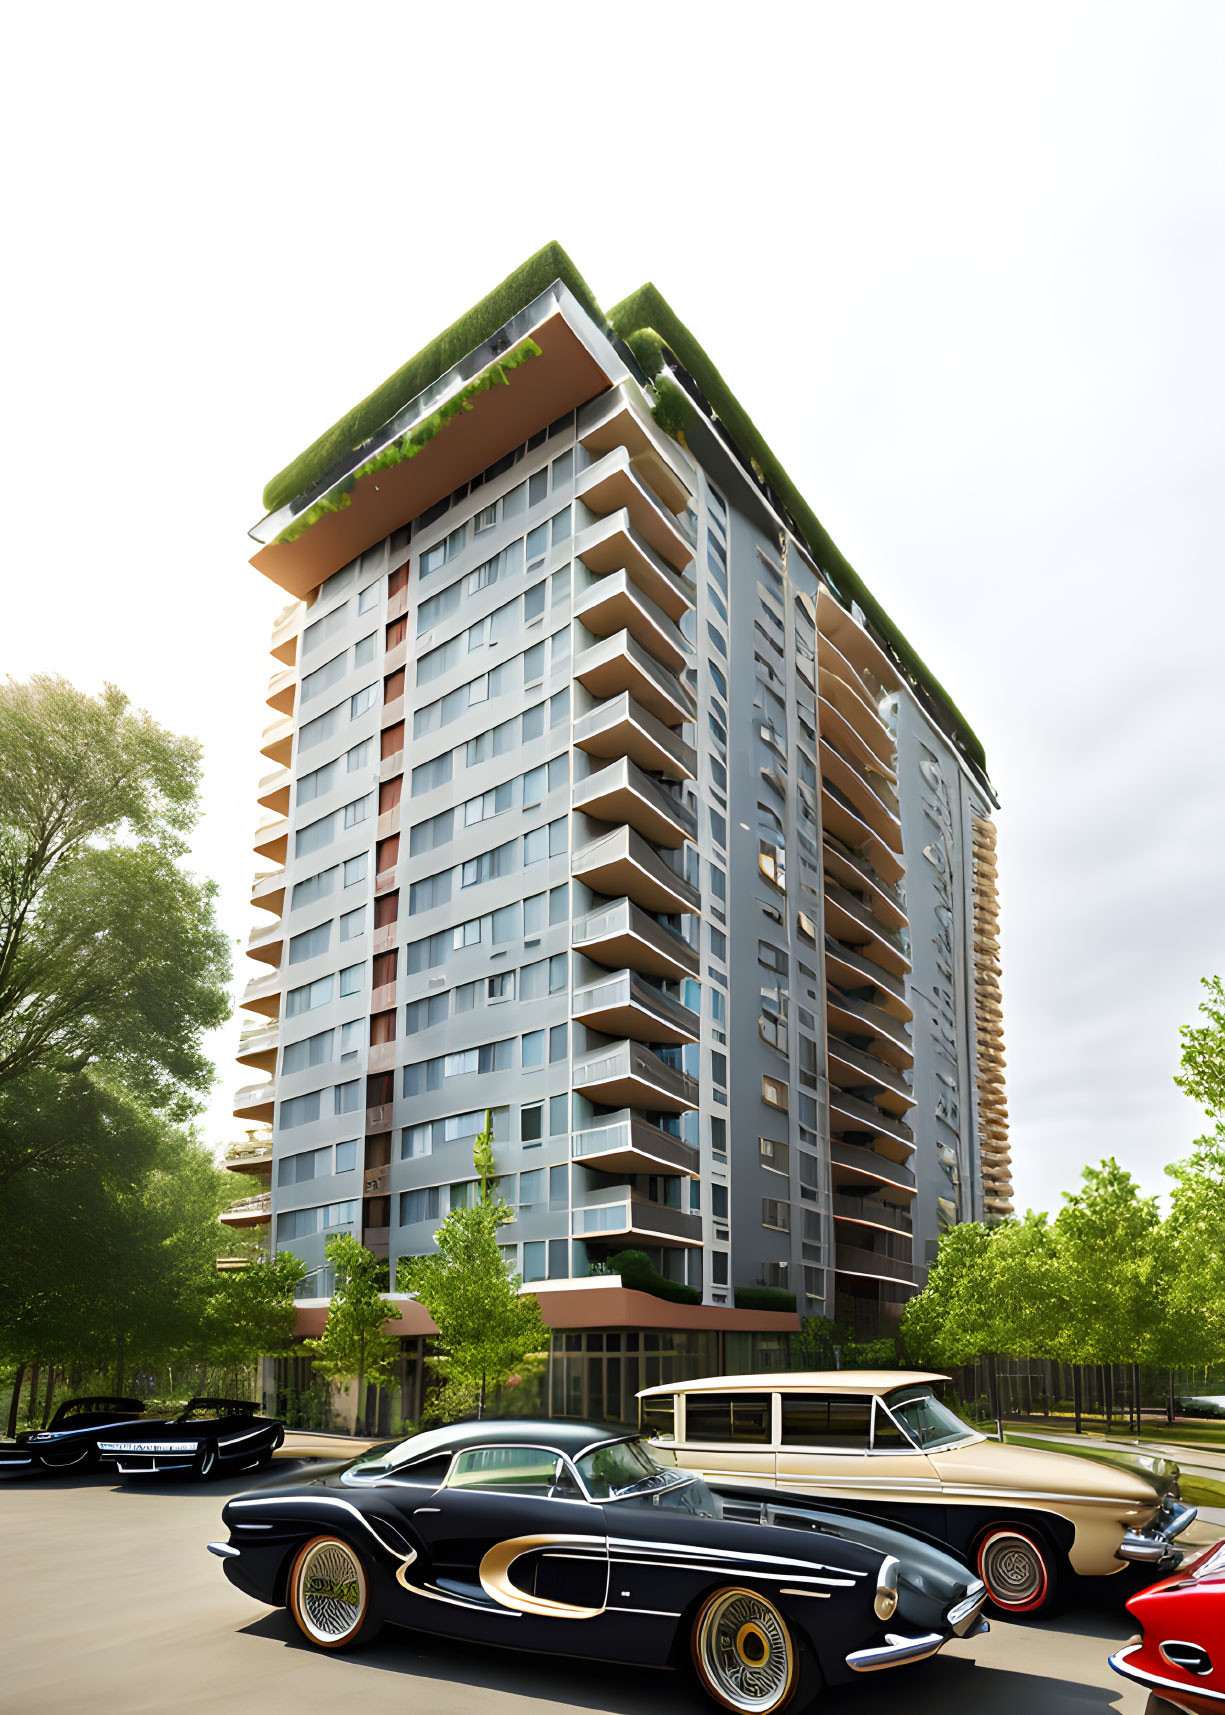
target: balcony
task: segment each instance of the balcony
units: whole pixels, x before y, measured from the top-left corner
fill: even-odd
[[[893,854],[902,852],[900,821],[876,793],[862,774],[822,735],[819,746],[822,775],[847,798],[859,818]],[[901,879],[899,874],[889,879]]]
[[[695,778],[697,762],[696,750],[664,723],[639,705],[628,692],[622,692],[576,717],[573,743],[591,756],[607,759],[628,757],[641,768],[679,780]]]
[[[240,1036],[238,1053],[236,1058],[239,1063],[269,1073],[274,1072],[279,1040],[279,1022],[245,1027]]]
[[[577,1238],[617,1240],[615,1248],[620,1249],[631,1243],[675,1247],[695,1247],[702,1243],[700,1214],[650,1202],[633,1194],[631,1187],[627,1185],[608,1190],[610,1201],[571,1209],[572,1235]]]
[[[282,716],[270,723],[263,731],[261,742],[261,754],[273,761],[282,765],[289,765],[292,752],[293,730],[292,717]]]
[[[910,1087],[897,1069],[881,1061],[871,1054],[846,1042],[831,1032],[827,1036],[827,1050],[830,1080],[840,1085],[859,1086],[866,1079],[876,1084],[880,1092],[878,1099],[891,1113],[903,1114],[916,1103]]]
[[[270,1080],[239,1089],[235,1094],[233,1112],[236,1118],[253,1123],[271,1125],[273,1121],[275,1093],[275,1083]]]
[[[271,1220],[271,1192],[265,1192],[239,1201],[222,1212],[217,1218],[221,1223],[233,1228],[250,1228],[269,1224]]]
[[[637,1041],[676,1044],[696,1042],[700,1036],[700,1018],[697,1014],[633,971],[624,969],[574,991],[571,1017],[590,1028],[608,1036],[632,1038]]]
[[[263,807],[284,815],[288,813],[292,779],[289,767],[281,767],[273,770],[261,778],[258,791],[257,802]]]
[[[586,844],[572,854],[571,874],[598,893],[614,898],[627,897],[647,910],[665,915],[700,912],[700,891],[667,865],[650,843],[631,827],[623,825]]]
[[[692,558],[692,548],[672,519],[668,528],[683,552],[679,565],[668,564],[634,527],[628,510],[623,507],[578,533],[574,553],[591,571],[601,577],[624,571],[632,583],[673,621],[677,621],[694,605],[695,591],[692,580],[681,575],[681,570]],[[657,515],[662,519],[669,516],[657,507]]]
[[[831,640],[860,676],[878,684],[886,691],[898,690],[901,683],[898,673],[891,660],[869,635],[838,602],[823,584],[819,589],[817,603],[818,634]]]
[[[622,758],[575,782],[572,789],[572,808],[606,822],[627,824],[658,845],[674,849],[697,837],[696,816],[661,784],[627,758]]]
[[[285,872],[282,867],[274,870],[257,873],[253,880],[251,896],[252,904],[273,913],[278,917],[282,915],[284,903],[285,883]]]
[[[884,970],[881,966],[827,934],[825,938],[825,956],[827,972],[834,981],[851,989],[871,983],[884,997],[878,1004],[886,1011],[908,1022],[913,1018],[913,1013],[905,999],[905,986],[903,980]]]
[[[875,701],[852,666],[828,639],[821,637],[818,641],[818,692],[824,706],[836,711],[842,722],[853,729],[859,739],[882,764],[890,765],[896,753],[896,740],[880,714]]]
[[[266,698],[268,705],[285,715],[292,715],[297,689],[297,674],[294,668],[286,668],[273,674],[269,680]]]
[[[878,921],[868,905],[853,893],[841,887],[828,874],[825,880],[826,924],[831,934],[844,944],[860,951],[875,964],[900,980],[912,970],[910,960],[902,950],[897,938]]]
[[[390,1131],[392,1124],[394,1103],[389,1102],[367,1106],[365,1112],[365,1127],[367,1134],[375,1134]]]
[[[695,467],[680,447],[656,428],[645,403],[636,408],[625,390],[617,389],[594,402],[580,414],[579,442],[597,458],[617,447],[626,447],[634,470],[669,510],[677,515],[687,508],[696,490]]]
[[[250,1142],[231,1146],[226,1152],[223,1165],[232,1172],[253,1174],[258,1177],[270,1173],[273,1161],[272,1143],[270,1138],[265,1141]]]
[[[254,852],[274,863],[283,865],[287,855],[289,824],[285,816],[272,815],[260,823],[255,833],[253,844]]]
[[[698,952],[682,937],[660,923],[625,897],[605,906],[600,906],[572,922],[572,945],[575,950],[614,969],[627,968],[653,976],[677,979],[697,975],[700,962]]]
[[[631,1109],[622,1109],[589,1128],[571,1135],[571,1160],[583,1166],[626,1175],[660,1173],[697,1177],[700,1170],[700,1154],[695,1147],[652,1124]]]
[[[599,578],[579,594],[575,602],[574,615],[594,636],[607,638],[624,629],[648,652],[673,673],[679,673],[686,664],[686,646],[681,632],[661,607],[636,587],[623,569]]]
[[[271,972],[266,975],[261,975],[250,978],[239,1003],[242,1008],[259,1013],[274,1019],[279,1019],[281,994],[279,973]]]
[[[868,863],[875,868],[886,881],[894,884],[904,876],[904,866],[897,856],[879,837],[871,826],[860,815],[854,804],[828,776],[822,776],[821,807],[824,828],[854,851],[861,852]]]
[[[654,656],[626,630],[621,630],[580,652],[575,662],[574,677],[598,698],[607,699],[625,691],[643,708],[668,725],[695,718],[695,698],[684,681],[662,668]]]
[[[914,1134],[910,1127],[896,1115],[887,1113],[875,1105],[851,1094],[840,1087],[831,1085],[829,1092],[830,1126],[871,1134],[875,1140],[874,1148],[883,1149],[893,1159],[900,1161],[908,1159],[915,1149]]]
[[[274,622],[270,644],[270,653],[286,666],[294,666],[297,658],[298,636],[305,612],[304,603],[294,600],[281,611]]]
[[[640,1043],[624,1040],[591,1051],[575,1062],[572,1086],[593,1101],[612,1108],[628,1107],[677,1112],[698,1108],[698,1082],[668,1065],[659,1055]]]
[[[849,1034],[869,1034],[874,1038],[868,1052],[895,1068],[908,1069],[913,1066],[913,1048],[909,1031],[901,1021],[868,1001],[846,994],[835,983],[827,982],[826,1002],[830,1024]]]
[[[863,771],[893,812],[897,814],[896,775],[893,766],[894,754],[892,750],[881,756],[879,734],[872,734],[877,743],[871,744],[858,727],[840,709],[822,693],[818,705],[818,730],[855,766]],[[822,678],[823,688],[833,690],[842,683],[829,676]],[[849,690],[841,700],[849,706]]]
[[[895,932],[904,929],[908,922],[898,888],[882,879],[862,856],[826,837],[823,843],[822,860],[824,871],[850,890],[868,895],[872,912],[887,929]]]
[[[831,1197],[831,1210],[835,1220],[888,1229],[907,1235],[913,1235],[913,1217],[908,1208],[901,1208],[870,1196],[855,1196],[834,1192]]]
[[[863,1186],[873,1193],[884,1196],[893,1193],[905,1207],[916,1190],[915,1174],[908,1166],[893,1161],[864,1146],[844,1142],[835,1138],[830,1141],[831,1174],[836,1195],[839,1188]]]
[[[254,928],[250,934],[246,951],[249,957],[278,968],[282,957],[284,934],[282,922],[278,919],[271,923]]]
[[[874,1251],[848,1245],[837,1244],[835,1248],[835,1269],[838,1274],[849,1274],[890,1281],[901,1281],[913,1286],[916,1279],[914,1263],[901,1261]]]
[[[389,1193],[391,1168],[389,1162],[378,1166],[367,1168],[363,1175],[363,1196],[383,1195]]]
[[[675,572],[684,572],[693,558],[693,547],[677,523],[677,517],[664,506],[633,467],[629,449],[619,447],[610,450],[577,476],[575,494],[592,511],[605,517],[623,511],[638,541]]]

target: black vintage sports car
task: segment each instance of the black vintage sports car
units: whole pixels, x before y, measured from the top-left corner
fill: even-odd
[[[144,1403],[136,1399],[113,1396],[89,1396],[67,1400],[59,1406],[46,1429],[23,1431],[14,1440],[0,1443],[0,1474],[20,1474],[35,1471],[83,1471],[95,1468],[99,1462],[99,1439],[144,1416]]]
[[[203,1479],[264,1466],[284,1441],[284,1423],[280,1420],[257,1415],[257,1406],[250,1402],[197,1396],[175,1417],[142,1420],[136,1433],[106,1437],[98,1443],[101,1459],[114,1465],[119,1475],[126,1477],[157,1472],[182,1471]]]
[[[233,1584],[262,1603],[288,1607],[305,1638],[322,1649],[365,1643],[384,1621],[461,1640],[663,1668],[692,1660],[702,1686],[724,1708],[761,1715],[803,1706],[821,1685],[932,1656],[951,1638],[981,1631],[985,1586],[958,1560],[929,1539],[761,1490],[711,1488],[695,1474],[657,1465],[640,1437],[608,1425],[545,1421],[461,1422],[379,1447],[310,1481],[232,1498],[222,1511],[230,1540],[209,1544]]]

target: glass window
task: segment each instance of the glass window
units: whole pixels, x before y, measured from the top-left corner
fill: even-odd
[[[358,603],[358,613],[362,614],[373,608],[379,602],[382,584],[382,579],[377,579],[363,589],[360,593]]]
[[[279,1123],[282,1130],[291,1129],[304,1124],[312,1123],[319,1119],[321,1092],[315,1091],[281,1102],[279,1109]]]
[[[810,1394],[782,1394],[781,1446],[810,1446],[850,1452],[867,1452],[872,1401],[869,1397]]]
[[[890,1409],[917,1445],[925,1450],[950,1445],[975,1433],[971,1428],[936,1397],[929,1386],[919,1384],[893,1391],[886,1399]]]
[[[874,1451],[910,1451],[912,1445],[885,1408],[880,1398],[874,1400],[872,1444]]]
[[[354,667],[358,667],[370,664],[374,658],[375,650],[376,634],[372,633],[358,641],[355,646]]]
[[[344,884],[346,888],[364,879],[368,872],[368,853],[362,853],[344,862]]]
[[[546,1449],[519,1446],[493,1447],[468,1448],[458,1454],[446,1483],[447,1488],[483,1489],[501,1493],[544,1496],[550,1493],[563,1463],[557,1454]]]
[[[675,1438],[676,1401],[674,1395],[660,1395],[646,1398],[640,1401],[639,1422],[644,1432],[655,1437],[671,1440]]]
[[[356,964],[341,970],[339,992],[342,997],[360,992],[363,985],[364,964]]]
[[[544,1241],[524,1242],[523,1249],[523,1278],[526,1283],[547,1278],[547,1247]]]
[[[286,1045],[282,1057],[282,1074],[294,1073],[328,1062],[332,1057],[333,1032],[329,1030]]]
[[[522,1063],[524,1067],[532,1067],[544,1065],[544,1050],[545,1034],[543,1030],[539,1030],[524,1034],[522,1041]]]
[[[366,907],[362,906],[341,916],[340,921],[340,940],[344,942],[360,936],[364,933],[366,912]]]
[[[374,706],[377,687],[372,684],[355,693],[350,700],[350,718],[355,719]]]
[[[348,1140],[335,1145],[335,1169],[337,1173],[352,1171],[356,1169],[357,1140]]]
[[[287,1017],[293,1017],[331,1002],[334,978],[329,975],[313,982],[288,991],[286,1013]]]
[[[692,1392],[686,1395],[686,1440],[692,1442],[769,1444],[771,1436],[771,1394],[723,1394]]]
[[[291,937],[289,945],[289,964],[292,965],[326,953],[330,943],[331,921]]]
[[[613,1498],[645,1483],[659,1481],[661,1472],[645,1447],[637,1441],[622,1441],[598,1447],[578,1461],[578,1469],[589,1494],[596,1500]]]

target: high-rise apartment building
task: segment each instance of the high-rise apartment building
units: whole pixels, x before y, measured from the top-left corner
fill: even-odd
[[[500,1193],[517,1212],[502,1238],[556,1330],[552,1408],[620,1412],[649,1377],[750,1356],[743,1342],[795,1325],[780,1303],[887,1332],[921,1281],[943,1227],[1009,1212],[999,1005],[992,791],[979,745],[956,708],[840,555],[685,327],[651,287],[604,316],[562,252],[550,246],[271,483],[253,564],[294,598],[275,626],[258,854],[253,903],[270,916],[253,934],[241,1061],[266,1079],[240,1093],[236,1112],[273,1133],[234,1166],[271,1175],[269,1189],[233,1218],[270,1224],[272,1244],[306,1260],[311,1295],[327,1296],[326,1237],[349,1230],[390,1261],[429,1250],[440,1218],[474,1195],[473,1140],[491,1113]],[[701,1295],[692,1305],[622,1291],[603,1265],[628,1248]]]

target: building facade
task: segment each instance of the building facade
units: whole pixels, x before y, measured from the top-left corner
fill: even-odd
[[[649,1335],[698,1368],[728,1358],[726,1340],[770,1342],[800,1314],[829,1315],[886,1333],[921,1282],[943,1227],[1009,1211],[999,1012],[992,791],[972,733],[894,632],[865,612],[838,552],[780,496],[786,480],[708,404],[719,378],[683,345],[602,317],[559,251],[530,263],[509,316],[505,288],[472,314],[472,347],[369,425],[333,441],[288,480],[302,485],[258,526],[255,565],[293,596],[275,630],[255,903],[268,917],[253,933],[240,1060],[263,1076],[238,1094],[236,1113],[271,1130],[271,1147],[248,1146],[234,1166],[269,1179],[232,1220],[267,1224],[272,1244],[305,1259],[310,1297],[327,1297],[326,1238],[347,1230],[390,1261],[429,1251],[440,1218],[476,1195],[472,1145],[491,1115],[507,1259],[541,1295],[556,1329],[553,1409],[613,1409],[648,1372],[628,1355]],[[683,1310],[640,1293],[609,1295],[608,1260],[631,1248],[701,1299]]]

